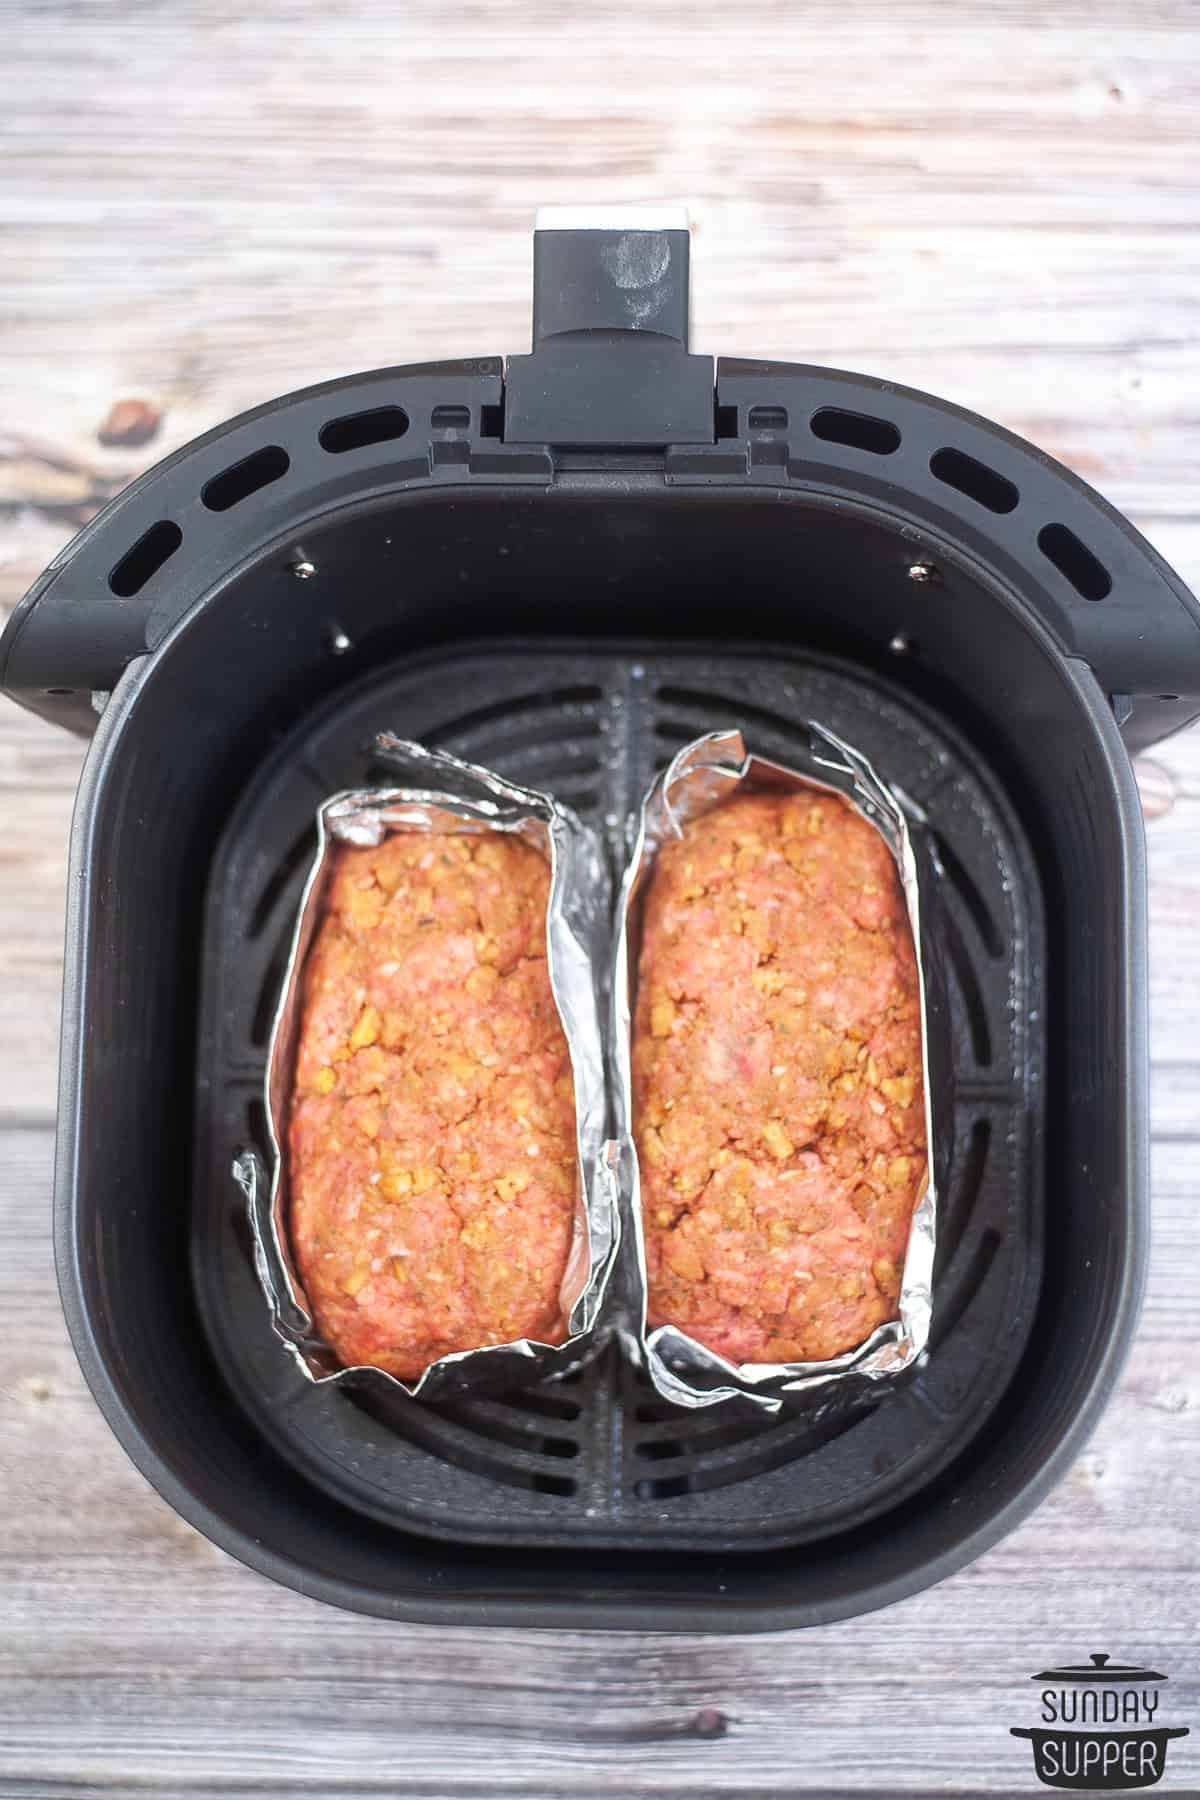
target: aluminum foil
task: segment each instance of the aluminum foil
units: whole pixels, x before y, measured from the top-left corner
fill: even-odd
[[[930,1337],[939,1186],[944,1191],[949,1167],[953,1111],[949,1032],[939,935],[930,923],[937,910],[940,869],[932,836],[916,806],[886,785],[863,755],[811,720],[807,749],[790,768],[747,753],[740,731],[715,732],[695,740],[678,753],[646,795],[619,900],[613,991],[613,1036],[622,1220],[632,1272],[621,1284],[623,1302],[621,1332],[631,1353],[643,1360],[658,1393],[681,1407],[698,1408],[739,1399],[761,1411],[776,1412],[793,1396],[822,1411],[865,1398],[877,1383],[897,1375],[921,1358]],[[895,860],[913,932],[921,997],[927,1163],[926,1185],[915,1207],[902,1273],[897,1319],[880,1325],[862,1345],[829,1361],[733,1364],[671,1324],[646,1328],[646,1268],[637,1158],[633,1137],[631,1043],[643,895],[659,847],[731,795],[743,783],[756,790],[809,786],[839,793],[881,832]]]
[[[318,848],[305,884],[271,1035],[264,1085],[271,1169],[251,1150],[236,1156],[233,1172],[246,1197],[258,1275],[278,1338],[312,1382],[376,1382],[428,1400],[471,1388],[516,1385],[574,1368],[598,1342],[597,1328],[620,1239],[614,1154],[607,1140],[606,1072],[595,976],[611,944],[607,876],[597,840],[573,813],[545,794],[518,786],[483,768],[384,733],[374,744],[374,761],[402,772],[414,785],[366,788],[338,793],[318,808]],[[289,1249],[286,1141],[306,955],[322,916],[334,845],[372,845],[397,832],[456,833],[511,832],[537,848],[551,864],[551,883],[547,911],[547,953],[551,985],[567,1041],[574,1077],[580,1193],[574,1238],[563,1280],[564,1342],[555,1346],[528,1339],[453,1353],[437,1360],[411,1384],[369,1365],[343,1366],[319,1336]]]

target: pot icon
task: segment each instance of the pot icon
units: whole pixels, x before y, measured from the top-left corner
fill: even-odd
[[[1153,1786],[1163,1777],[1168,1741],[1188,1735],[1188,1728],[1155,1723],[1161,1696],[1156,1685],[1169,1679],[1162,1672],[1111,1662],[1108,1653],[1093,1653],[1089,1663],[1042,1671],[1030,1678],[1042,1684],[1040,1723],[1034,1727],[1011,1727],[1012,1736],[1031,1740],[1036,1776],[1044,1785],[1061,1789],[1118,1790],[1142,1789]]]

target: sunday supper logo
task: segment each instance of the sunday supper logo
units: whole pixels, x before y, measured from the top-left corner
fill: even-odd
[[[1159,1671],[1110,1662],[1108,1653],[1093,1653],[1088,1664],[1070,1665],[1034,1674],[1031,1679],[1041,1684],[1039,1725],[1011,1728],[1012,1735],[1031,1740],[1036,1774],[1044,1785],[1061,1789],[1128,1790],[1153,1786],[1163,1777],[1168,1740],[1188,1736],[1188,1728],[1157,1723],[1162,1695],[1158,1685],[1169,1678]]]

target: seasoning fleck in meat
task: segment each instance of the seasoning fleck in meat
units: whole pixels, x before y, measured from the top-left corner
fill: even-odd
[[[672,1323],[735,1363],[824,1360],[856,1347],[895,1313],[912,1212],[927,1180],[919,988],[911,931],[894,862],[880,833],[838,796],[807,790],[732,797],[659,851],[646,898],[633,1047],[634,1097],[652,1324]]]
[[[566,1332],[559,1295],[574,1229],[578,1190],[573,1087],[568,1051],[548,975],[545,918],[551,870],[535,848],[509,835],[400,832],[373,848],[337,846],[325,912],[308,955],[289,1130],[290,1232],[295,1262],[320,1331],[344,1364],[370,1364],[411,1379],[444,1354],[527,1337],[559,1343]]]

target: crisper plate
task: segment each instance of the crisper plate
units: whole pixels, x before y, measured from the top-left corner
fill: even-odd
[[[206,897],[192,1229],[192,1278],[214,1356],[237,1404],[301,1475],[360,1511],[397,1528],[467,1543],[606,1546],[630,1550],[761,1550],[851,1530],[944,1475],[987,1424],[1012,1378],[1032,1326],[1041,1270],[1044,920],[1034,857],[1002,789],[964,739],[893,684],[845,664],[766,647],[740,652],[635,644],[593,653],[567,644],[497,641],[413,657],[337,694],[284,739],[248,787],[218,843]],[[949,888],[945,913],[957,1084],[954,1163],[940,1213],[933,1336],[926,1364],[867,1409],[818,1427],[797,1411],[774,1421],[670,1408],[612,1350],[569,1380],[444,1406],[308,1384],[273,1335],[253,1270],[242,1199],[229,1173],[234,1150],[250,1141],[265,1149],[261,1091],[269,1028],[321,798],[369,779],[368,744],[384,727],[487,765],[569,802],[605,834],[614,872],[622,866],[631,819],[652,775],[682,743],[709,729],[740,725],[751,749],[784,762],[810,716],[859,748],[928,813],[940,843]]]

